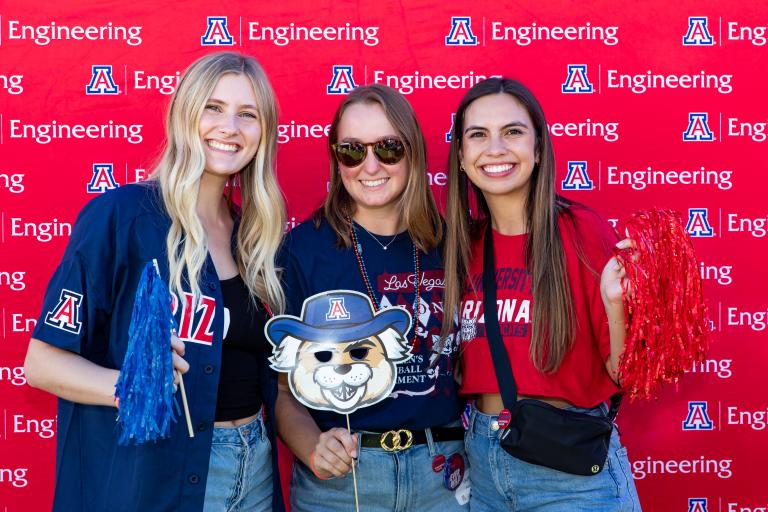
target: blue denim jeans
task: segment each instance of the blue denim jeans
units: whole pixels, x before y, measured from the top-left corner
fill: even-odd
[[[428,443],[413,446],[403,451],[390,453],[378,448],[361,448],[356,469],[360,510],[368,512],[448,512],[469,511],[469,469],[467,468],[463,482],[455,491],[445,488],[443,474],[432,471],[432,461],[439,453],[449,458],[453,453],[465,454],[462,441],[432,442],[428,433]],[[293,512],[324,512],[355,511],[355,503],[353,477],[351,473],[343,477],[326,480],[318,480],[305,465],[297,461],[294,466],[291,494],[291,507]]]
[[[247,424],[234,428],[214,428],[204,504],[204,512],[236,512],[240,511],[257,512],[272,510],[272,474],[271,447],[263,422],[261,413],[257,418]]]
[[[621,446],[617,429],[613,429],[607,462],[602,472],[592,476],[574,475],[520,460],[508,454],[500,447],[499,440],[502,431],[498,426],[497,417],[483,414],[473,406],[470,418],[470,426],[465,439],[466,448],[473,475],[470,508],[474,512],[498,512],[502,511],[533,512],[641,512],[640,506],[625,448]],[[596,415],[605,415],[605,408],[583,409],[573,407],[569,409]]]

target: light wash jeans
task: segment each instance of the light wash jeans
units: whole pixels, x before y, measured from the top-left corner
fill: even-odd
[[[527,512],[641,512],[640,506],[625,448],[621,446],[617,429],[613,428],[607,463],[599,474],[591,476],[574,475],[520,460],[510,455],[500,447],[499,440],[502,430],[498,428],[497,417],[483,414],[473,406],[470,418],[470,427],[465,439],[466,449],[473,475],[470,504],[471,512],[499,512],[504,511]],[[596,415],[606,415],[606,408],[582,409],[573,407],[569,409]]]
[[[272,474],[271,447],[262,419],[263,414],[259,414],[257,418],[247,424],[234,428],[214,428],[204,505],[204,512],[259,512],[272,510]]]
[[[432,470],[432,461],[436,455],[443,454],[447,458],[457,452],[464,456],[463,441],[433,442],[428,435],[428,443],[413,446],[403,451],[390,453],[378,448],[363,448],[359,450],[359,462],[356,468],[360,510],[367,512],[467,512],[469,508],[469,468],[467,467],[463,483],[454,492],[443,486],[443,472],[437,473]],[[351,473],[344,477],[327,480],[318,480],[302,462],[295,461],[291,491],[291,507],[293,512],[327,512],[355,511],[353,477]]]

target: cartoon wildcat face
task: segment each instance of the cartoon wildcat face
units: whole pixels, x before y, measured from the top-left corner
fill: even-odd
[[[308,407],[348,413],[362,407],[377,403],[390,394],[395,384],[397,375],[395,363],[406,360],[410,357],[410,349],[402,336],[391,328],[365,339],[342,343],[317,342],[287,338],[283,340],[273,360],[273,367],[278,371],[288,372],[289,384],[294,395]]]
[[[411,349],[405,337],[411,318],[408,312],[400,308],[389,308],[375,313],[367,296],[354,291],[338,290],[315,295],[306,300],[300,318],[285,315],[271,319],[267,324],[266,333],[275,348],[271,361],[273,370],[287,373],[291,391],[300,402],[313,409],[330,410],[346,414],[381,401],[391,393],[397,379],[396,364],[410,359]]]

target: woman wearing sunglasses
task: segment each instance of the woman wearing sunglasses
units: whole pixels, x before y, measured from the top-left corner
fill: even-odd
[[[281,259],[288,312],[299,317],[304,299],[326,290],[349,289],[367,294],[377,309],[402,305],[412,313],[413,321],[407,335],[413,357],[399,366],[396,386],[388,399],[350,415],[352,434],[347,433],[345,416],[332,412],[308,410],[296,401],[286,384],[280,386],[278,401],[278,430],[297,457],[291,492],[292,509],[298,511],[336,511],[354,504],[353,478],[348,474],[356,458],[360,508],[367,511],[416,510],[423,512],[467,509],[467,481],[461,486],[464,467],[462,427],[458,426],[462,408],[453,374],[454,344],[437,344],[443,321],[442,308],[443,272],[440,251],[442,223],[427,183],[424,139],[412,109],[401,93],[380,84],[357,88],[340,104],[329,130],[330,188],[327,198],[310,220],[299,225],[287,236]],[[352,359],[375,365],[368,353],[352,354]],[[349,365],[339,365],[338,373],[348,371]]]
[[[542,437],[565,424],[568,436],[577,437],[585,423],[574,424],[573,417],[607,416],[606,402],[617,392],[616,371],[624,346],[623,271],[611,254],[617,238],[613,228],[595,213],[556,194],[554,156],[543,111],[535,97],[521,84],[509,79],[488,79],[470,88],[457,109],[450,150],[446,248],[446,311],[459,311],[462,336],[462,393],[475,397],[466,444],[472,469],[471,509],[483,512],[505,510],[548,512],[579,510],[602,511],[640,511],[625,447],[620,444],[617,429],[612,430],[605,466],[591,466],[592,475],[568,473],[562,466],[566,451],[545,458],[541,453],[565,436]],[[510,416],[499,390],[494,359],[510,366],[520,399],[535,399],[560,409],[566,408],[581,415],[564,414],[538,402],[529,404],[555,413],[557,428],[530,430]],[[499,444],[506,427],[528,439],[543,439],[532,447],[541,449],[535,464],[510,455]],[[490,244],[495,261],[488,288],[484,284],[484,251]],[[496,312],[484,310],[483,294],[496,281]],[[491,343],[503,350],[492,356]],[[631,242],[623,239],[617,247],[626,248]],[[493,316],[497,317],[499,329],[493,329]],[[553,424],[538,422],[539,428]]]

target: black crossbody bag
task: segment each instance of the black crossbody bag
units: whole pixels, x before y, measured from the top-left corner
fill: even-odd
[[[511,421],[501,435],[500,445],[509,454],[524,461],[572,474],[588,476],[598,474],[606,463],[610,438],[621,400],[621,393],[614,394],[611,398],[611,406],[606,418],[559,408],[535,399],[517,400],[517,389],[508,355],[503,343],[499,327],[496,298],[496,286],[492,228],[489,222],[484,241],[483,277],[484,315],[487,337],[504,407],[511,412]]]

